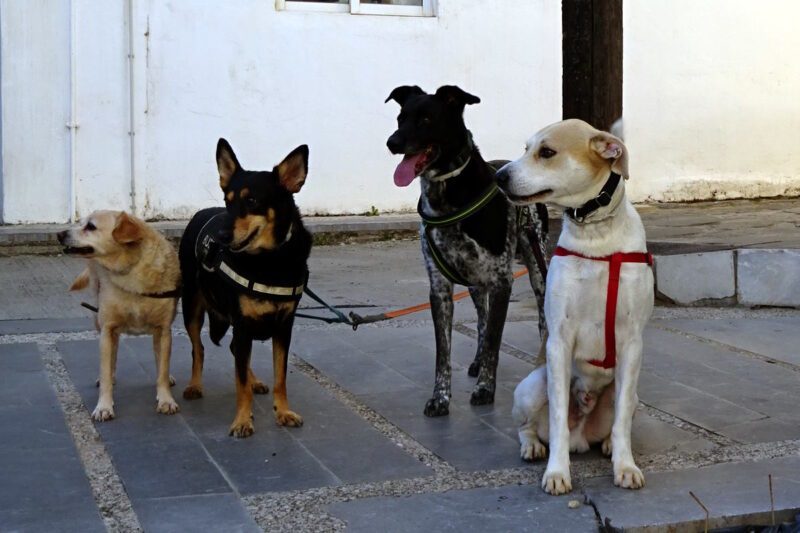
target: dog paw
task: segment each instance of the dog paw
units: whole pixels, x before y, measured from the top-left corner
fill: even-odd
[[[545,458],[547,452],[545,446],[540,442],[528,442],[522,444],[520,450],[520,458],[526,461],[531,462],[537,459],[541,459]]]
[[[252,421],[249,416],[247,419],[243,421],[235,420],[230,428],[229,435],[238,438],[246,438],[251,436],[254,432],[254,426]]]
[[[612,453],[612,445],[611,438],[610,436],[603,440],[601,449],[603,454],[608,457],[611,457]]]
[[[289,410],[285,411],[280,411],[276,412],[276,421],[278,425],[284,426],[295,427],[299,427],[303,425],[303,418],[298,414],[292,411]]]
[[[622,465],[614,468],[614,484],[622,488],[635,489],[642,488],[645,484],[644,476],[639,468],[635,464],[631,463],[630,464]]]
[[[157,412],[163,414],[170,415],[178,413],[180,410],[179,406],[172,397],[164,400],[157,400]]]
[[[577,453],[584,453],[590,450],[590,444],[585,440],[581,440],[583,441],[578,441],[570,444],[570,452]]]
[[[424,415],[430,417],[445,416],[449,414],[449,401],[442,398],[435,397],[428,400],[424,409]]]
[[[478,361],[473,361],[470,365],[468,369],[468,376],[473,377],[477,377],[479,374],[480,365]]]
[[[470,400],[471,405],[483,405],[490,404],[494,403],[494,391],[484,386],[476,386],[472,393]]]
[[[94,410],[91,416],[93,420],[100,422],[111,420],[116,417],[113,408],[113,407],[98,404]]]
[[[203,397],[203,392],[201,386],[193,385],[189,385],[184,389],[183,394],[183,398],[187,400],[191,400],[198,399]]]
[[[252,383],[251,387],[254,394],[268,394],[269,388],[267,385],[260,381],[256,381]]]
[[[560,472],[548,470],[546,470],[542,480],[542,487],[544,491],[552,495],[566,494],[572,490],[571,480],[569,472]]]

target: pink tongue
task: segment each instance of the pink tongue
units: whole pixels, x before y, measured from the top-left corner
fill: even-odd
[[[396,169],[394,175],[394,182],[397,187],[407,187],[416,177],[415,167],[418,161],[424,157],[424,152],[416,155],[406,155]]]

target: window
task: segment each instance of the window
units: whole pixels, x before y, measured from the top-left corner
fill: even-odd
[[[372,15],[421,16],[435,16],[435,0],[276,0],[276,9],[288,11],[312,11],[331,12]]]

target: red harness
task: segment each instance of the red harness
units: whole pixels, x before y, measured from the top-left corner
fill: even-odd
[[[651,267],[653,263],[653,257],[651,253],[634,252],[630,253],[619,252],[608,256],[598,257],[589,257],[558,246],[555,251],[554,256],[574,256],[589,260],[608,262],[610,266],[605,317],[605,342],[606,352],[604,360],[590,360],[590,364],[606,369],[615,367],[616,359],[615,323],[621,264],[626,263],[645,263]]]

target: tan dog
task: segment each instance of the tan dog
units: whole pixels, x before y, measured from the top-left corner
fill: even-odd
[[[80,226],[58,233],[58,239],[65,247],[65,253],[87,258],[88,266],[74,281],[69,290],[81,290],[91,285],[97,297],[96,327],[100,333],[100,370],[98,403],[92,414],[93,420],[104,421],[114,418],[113,386],[120,333],[152,334],[157,368],[157,412],[165,414],[175,414],[180,408],[173,398],[170,389],[169,367],[171,350],[171,325],[175,316],[180,284],[180,274],[177,253],[164,236],[139,219],[120,211],[96,211],[83,220]]]

